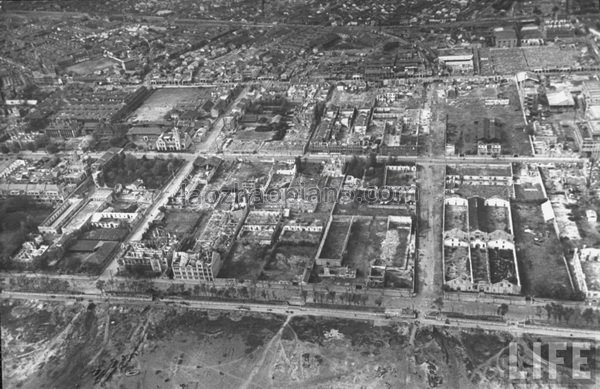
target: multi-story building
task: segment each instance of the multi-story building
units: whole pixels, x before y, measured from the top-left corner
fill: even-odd
[[[474,56],[472,52],[468,51],[457,52],[453,50],[447,50],[439,52],[438,60],[454,72],[472,72],[474,68],[474,64],[473,60]]]
[[[521,46],[540,46],[544,44],[544,40],[542,32],[537,25],[529,25],[521,28],[520,37]]]
[[[579,290],[583,292],[588,299],[596,299],[600,298],[600,249],[596,248],[584,248],[580,249],[575,249],[573,259],[572,260],[575,278]]]
[[[83,123],[81,122],[69,120],[59,120],[52,123],[44,130],[45,134],[49,137],[60,138],[71,138],[80,136],[83,128]]]
[[[596,153],[600,152],[600,121],[593,121],[591,120],[586,123],[579,123],[576,130],[573,132],[575,141],[579,148],[580,152],[585,153]]]
[[[587,109],[588,108],[595,105],[600,105],[600,81],[585,81],[582,86],[582,96],[584,97],[584,101]]]
[[[66,194],[62,187],[56,184],[44,183],[38,184],[28,183],[24,184],[20,183],[0,183],[0,198],[5,198],[19,196],[28,196],[37,202],[44,203],[58,203],[64,201]]]
[[[39,258],[43,256],[46,252],[49,246],[43,244],[43,240],[41,236],[37,236],[31,241],[26,241],[23,245],[19,252],[15,255],[13,259],[18,262],[30,262]]]
[[[493,34],[493,38],[495,47],[502,48],[510,48],[517,47],[518,40],[517,35],[515,31],[512,27],[499,27],[494,29]]]
[[[215,279],[223,264],[221,256],[217,251],[211,250],[201,250],[201,251],[189,253],[187,252],[175,252],[172,263],[173,274],[175,279],[186,280],[198,280],[211,282]]]
[[[91,225],[95,227],[102,228],[118,228],[124,226],[129,226],[135,224],[141,217],[141,213],[137,212],[120,212],[114,211],[111,207],[101,212],[97,212],[92,215],[91,220]]]
[[[492,142],[478,141],[477,146],[477,154],[480,155],[485,155],[496,156],[501,154],[501,144],[497,142]]]
[[[163,133],[163,128],[156,126],[137,126],[133,127],[128,131],[127,136],[131,142],[135,144],[136,146],[144,148],[146,150],[154,150],[156,146],[158,140]]]
[[[169,152],[176,151],[183,151],[188,149],[192,145],[192,140],[188,133],[178,128],[174,128],[170,131],[164,132],[156,139],[156,150]]]
[[[134,269],[149,272],[161,273],[167,269],[169,256],[171,255],[170,246],[160,247],[156,247],[145,242],[141,241],[134,241],[129,243],[124,255],[118,260],[119,266],[128,270]]]

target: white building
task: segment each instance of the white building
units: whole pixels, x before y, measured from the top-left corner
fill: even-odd
[[[177,128],[175,128],[169,132],[164,132],[160,135],[156,141],[156,151],[182,151],[186,150],[191,146],[192,142],[191,138],[188,133]]]
[[[175,252],[172,264],[172,268],[175,279],[186,280],[191,280],[214,281],[214,279],[217,275],[223,264],[220,254],[216,251],[208,250],[201,250],[203,251],[193,253],[183,252]]]

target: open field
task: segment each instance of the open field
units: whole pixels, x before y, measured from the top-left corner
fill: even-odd
[[[331,224],[330,228],[325,239],[326,239],[322,250],[319,257],[323,258],[334,259],[341,258],[343,254],[343,244],[347,234],[351,228],[351,224],[350,220],[339,220],[341,221],[334,220]]]
[[[568,298],[573,291],[570,284],[567,267],[562,257],[562,247],[550,222],[544,222],[540,205],[527,203],[513,203],[512,212],[515,231],[516,249],[523,294],[541,297]]]
[[[395,170],[388,169],[386,179],[385,186],[407,186],[411,185],[416,184],[415,177],[415,173],[413,172],[393,171]]]
[[[180,236],[194,232],[195,227],[199,224],[201,218],[207,218],[208,216],[206,212],[190,212],[186,210],[169,210],[165,213],[164,226],[166,231]]]
[[[376,91],[365,92],[359,93],[353,93],[347,92],[340,90],[335,89],[331,94],[331,97],[329,103],[332,105],[340,107],[370,107],[377,96]]]
[[[238,190],[243,188],[243,184],[253,182],[251,183],[262,185],[266,184],[267,180],[268,174],[272,166],[270,163],[256,162],[250,161],[252,162],[238,162],[222,173],[221,178],[224,178],[223,183],[228,187],[232,188],[237,187]]]
[[[477,140],[485,124],[485,119],[495,119],[495,125],[496,139],[501,145],[503,154],[531,155],[531,149],[528,136],[524,129],[523,118],[516,86],[512,83],[506,83],[493,88],[486,88],[482,86],[473,86],[471,90],[461,90],[456,99],[448,100],[446,107],[446,112],[448,116],[446,135],[446,143],[455,145],[457,154],[477,154]],[[485,105],[485,99],[509,99],[509,104],[505,106],[497,105]]]
[[[200,105],[203,99],[210,98],[210,92],[208,89],[196,88],[164,88],[155,90],[131,116],[128,121],[135,122],[141,122],[148,121],[152,122],[159,121],[163,121],[166,114],[168,113],[180,103],[184,103],[192,105]]]
[[[99,58],[86,61],[70,66],[65,70],[76,73],[78,75],[83,75],[90,74],[96,71],[104,70],[118,65],[119,64],[115,61],[108,58],[103,57]]]
[[[225,260],[223,266],[218,275],[219,278],[233,278],[245,280],[258,280],[261,276],[262,271],[267,261],[268,256],[266,247],[252,244],[243,244],[239,242],[235,242],[230,255]]]
[[[301,277],[307,264],[313,259],[319,245],[314,245],[302,244],[298,245],[294,244],[278,243],[263,270],[261,278],[274,281],[296,281],[298,277]]]
[[[343,265],[357,270],[357,278],[366,278],[369,274],[370,261],[381,257],[382,247],[382,243],[385,238],[387,225],[387,220],[380,218],[364,219],[356,219],[351,229],[350,237],[347,249],[347,254],[342,264]]]

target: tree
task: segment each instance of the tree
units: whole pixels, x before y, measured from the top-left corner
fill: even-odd
[[[582,291],[580,290],[576,290],[578,291],[574,291],[571,296],[571,299],[577,301],[584,301],[586,298],[586,294]]]
[[[295,167],[296,173],[302,173],[302,160],[300,156],[297,156],[295,159]]]
[[[380,296],[376,298],[374,302],[375,302],[375,303],[379,308],[382,305],[383,301],[383,297],[381,296]]]
[[[592,308],[588,308],[586,309],[585,309],[582,315],[583,319],[585,320],[587,324],[591,324],[593,322],[595,314],[594,310]]]
[[[557,318],[559,322],[563,320],[564,314],[564,308],[562,305],[558,304],[552,303],[554,306],[554,310],[556,317]]]
[[[249,296],[248,288],[244,286],[243,286],[239,288],[237,292],[238,296],[243,297],[241,298],[247,299]]]
[[[564,316],[565,322],[568,323],[571,317],[574,315],[575,311],[573,308],[568,307],[566,308],[565,308],[563,312]]]
[[[13,142],[7,147],[9,147],[9,151],[12,153],[17,153],[22,150],[21,149],[18,143],[14,142]]]
[[[552,317],[554,316],[554,312],[553,305],[552,305],[549,303],[545,305],[544,308],[545,309],[547,314],[547,318],[548,320]]]
[[[0,152],[2,152],[4,154],[8,154],[10,151],[9,147],[4,143],[3,142],[0,146]]]
[[[58,152],[58,146],[53,142],[52,142],[48,144],[45,149],[46,149],[46,152],[50,154],[54,154]]]
[[[35,132],[39,131],[45,128],[48,124],[48,120],[44,118],[34,118],[29,121],[29,129],[30,131]]]
[[[50,138],[46,135],[40,135],[42,136],[38,136],[34,141],[35,146],[39,149],[41,148],[45,148],[50,142]]]
[[[498,307],[497,312],[497,314],[503,317],[508,313],[509,308],[508,304],[504,303],[503,303]]]
[[[536,308],[536,315],[539,319],[540,318],[542,317],[543,309],[543,308],[539,306],[537,307]]]
[[[438,311],[441,311],[443,309],[444,303],[443,298],[441,297],[437,297],[433,302],[434,307],[438,309]]]
[[[329,291],[328,294],[328,298],[331,302],[333,304],[335,300],[336,292],[334,291]]]
[[[361,298],[361,303],[364,307],[365,306],[368,300],[369,296],[366,294],[362,294],[360,300]]]

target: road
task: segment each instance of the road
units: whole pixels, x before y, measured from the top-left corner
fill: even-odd
[[[514,163],[578,163],[583,162],[587,159],[583,157],[556,157],[512,156],[487,157],[473,156],[433,156],[429,155],[413,156],[394,156],[378,155],[377,159],[381,161],[385,161],[391,158],[399,162],[409,162],[421,164],[446,165],[447,164],[467,164],[482,163],[491,164]],[[289,154],[281,153],[247,154],[238,154],[207,152],[201,155],[207,157],[216,157],[227,160],[231,160],[244,159],[250,161],[265,161],[275,159],[283,159],[287,160],[294,157]],[[195,161],[199,154],[182,152],[180,153],[168,153],[152,151],[143,152],[126,150],[127,153],[140,158],[144,156],[148,158],[166,158],[170,155],[176,158]],[[343,159],[350,160],[354,155],[315,153],[307,153],[300,156],[304,159],[317,162],[326,161],[330,161],[332,157],[339,157]],[[104,153],[96,152],[85,154],[98,159]],[[41,158],[41,153],[33,154],[23,154],[30,155]]]
[[[419,206],[419,238],[417,262],[418,272],[417,300],[427,305],[423,299],[432,300],[440,296],[440,287],[443,283],[441,265],[442,207],[444,188],[444,168],[436,165],[418,166]]]
[[[92,295],[75,295],[13,292],[3,291],[0,295],[0,299],[13,299],[51,301],[72,302],[79,297],[85,300],[100,303],[110,303],[142,305],[178,305],[185,308],[203,310],[219,310],[263,313],[284,315],[329,317],[333,318],[357,320],[376,320],[380,323],[389,324],[400,322],[412,322],[421,325],[462,328],[467,329],[479,329],[508,332],[514,335],[530,334],[546,336],[600,340],[600,331],[565,328],[558,328],[544,327],[537,325],[508,325],[502,322],[493,322],[457,319],[443,320],[420,318],[404,315],[397,311],[389,310],[385,313],[322,308],[249,303],[201,301],[194,300],[165,299],[158,301],[151,301],[147,299],[134,297],[106,297],[98,294]]]

